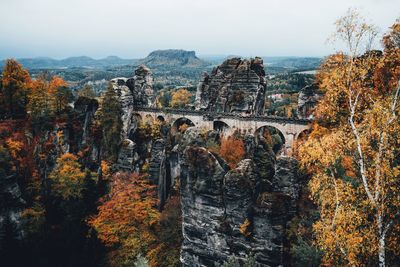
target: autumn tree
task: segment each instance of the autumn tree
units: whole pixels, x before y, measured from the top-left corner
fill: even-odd
[[[192,95],[187,89],[182,88],[172,93],[172,98],[170,103],[171,107],[176,108],[182,108],[188,105],[190,102]]]
[[[53,108],[54,112],[58,114],[67,109],[68,105],[72,102],[73,98],[73,95],[71,91],[68,87],[68,83],[61,78],[57,76],[54,76],[49,83],[49,93],[52,98]]]
[[[51,77],[49,81],[45,74],[42,74],[36,79],[32,81],[31,90],[30,94],[27,108],[30,116],[34,123],[38,124],[42,124],[46,121],[48,121],[50,116],[56,115],[66,110],[69,104],[73,99],[72,93],[68,87],[67,88],[68,84],[61,78],[57,76]]]
[[[152,119],[154,118],[150,116],[144,118],[138,122],[138,126],[137,133],[136,133],[140,139],[141,140],[149,140],[151,139],[156,140],[156,139],[161,137],[161,129],[164,123],[161,121],[157,119]]]
[[[77,91],[77,95],[80,97],[84,97],[92,99],[96,97],[96,93],[94,92],[93,87],[87,84],[82,88]]]
[[[159,220],[159,213],[155,207],[157,202],[154,192],[155,188],[149,184],[148,179],[144,176],[136,174],[118,173],[112,177],[110,192],[102,201],[98,209],[98,214],[89,220],[89,225],[93,227],[96,231],[98,236],[110,250],[109,255],[110,266],[132,266],[138,254],[145,255],[155,246],[157,238],[154,228]]]
[[[52,103],[51,96],[48,91],[48,85],[46,81],[43,76],[39,76],[37,79],[32,82],[32,87],[27,108],[31,119],[35,122],[40,122],[42,118],[47,118],[50,116],[52,109]]]
[[[102,149],[106,159],[111,160],[116,160],[118,154],[119,146],[121,141],[122,121],[121,117],[123,113],[121,104],[117,97],[116,93],[112,85],[110,83],[106,92],[105,92],[101,103],[101,107],[98,113],[98,118],[100,125],[102,128]]]
[[[231,168],[235,168],[240,161],[244,158],[245,154],[245,149],[243,140],[234,136],[230,136],[228,137],[222,137],[220,146],[219,153],[222,158],[224,158],[227,163]]]
[[[23,68],[16,60],[12,59],[7,59],[2,74],[2,83],[0,95],[1,99],[0,100],[3,107],[5,112],[4,116],[7,118],[14,118],[23,115],[25,115],[26,111],[27,97],[28,99],[30,81],[31,81],[28,71]]]
[[[53,194],[60,197],[65,200],[73,198],[78,198],[82,197],[82,192],[84,188],[85,180],[85,172],[83,172],[76,156],[70,153],[66,153],[57,159],[57,166],[49,176],[51,183],[51,188]]]
[[[377,264],[382,267],[390,264],[388,259],[400,256],[399,238],[400,192],[400,168],[399,164],[400,148],[399,102],[400,52],[395,40],[399,33],[398,22],[393,26],[391,31],[384,39],[385,51],[370,51],[371,36],[376,35],[375,28],[365,23],[357,12],[351,10],[337,21],[336,37],[347,44],[348,52],[335,54],[325,60],[317,77],[319,85],[325,94],[317,109],[317,120],[308,139],[299,149],[302,164],[312,175],[310,190],[313,199],[319,208],[320,218],[314,225],[318,245],[324,252],[324,263],[330,265],[372,266]]]

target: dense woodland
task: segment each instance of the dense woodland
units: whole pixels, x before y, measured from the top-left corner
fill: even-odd
[[[6,221],[0,221],[0,256],[2,266],[179,266],[180,245],[182,241],[179,184],[173,190],[163,209],[159,208],[155,186],[148,178],[148,166],[144,163],[138,172],[117,172],[115,165],[121,145],[122,107],[111,84],[99,97],[89,85],[74,92],[62,77],[43,73],[32,78],[29,72],[15,60],[8,59],[3,69],[0,83],[0,211],[13,209],[21,211],[21,221],[17,228],[12,216]],[[357,13],[350,12],[336,22],[337,30],[335,37],[346,42],[349,50],[328,56],[321,65],[315,79],[324,96],[315,111],[316,117],[311,130],[298,144],[294,154],[309,177],[308,186],[303,190],[298,213],[288,226],[291,245],[290,258],[292,266],[398,266],[400,255],[400,122],[400,23],[396,22],[382,39],[383,51],[372,50],[364,45],[376,34],[373,26],[367,25]],[[286,99],[282,104],[267,99],[269,114],[295,117],[296,92],[304,86],[314,81],[313,77],[293,74],[285,78]],[[224,159],[232,169],[244,158],[245,144],[239,133],[216,142],[208,140],[207,148]],[[186,108],[193,102],[194,88],[179,88],[172,90],[159,90],[156,102],[159,107]],[[162,134],[163,123],[144,122],[139,125],[139,135],[145,140],[154,139]],[[90,126],[90,138],[81,141],[84,130],[81,105],[99,107]],[[264,137],[274,152],[278,152],[282,142],[276,132],[266,132]],[[12,194],[1,189],[14,182],[19,186]],[[241,266],[233,257],[222,266]],[[189,125],[184,124],[179,127],[177,135],[183,135]],[[275,76],[272,90],[279,87],[281,76]],[[249,255],[245,266],[255,266],[253,255]],[[240,230],[243,235],[248,235],[248,225],[245,221]],[[101,148],[98,157],[92,158],[93,147]]]

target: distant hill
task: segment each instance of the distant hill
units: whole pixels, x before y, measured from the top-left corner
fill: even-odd
[[[75,68],[102,68],[115,66],[128,65],[133,65],[137,63],[138,59],[123,59],[116,56],[111,56],[101,59],[94,59],[90,57],[84,56],[80,56],[78,57],[71,57],[64,59],[59,60],[47,57],[27,58],[23,58],[17,59],[25,68],[30,69],[52,69]],[[1,68],[6,61],[1,59],[0,64]]]
[[[314,57],[263,57],[264,63],[267,67],[268,71],[268,67],[281,68],[294,71],[307,70],[313,70],[317,69],[322,62],[324,58]]]
[[[172,67],[177,68],[199,68],[210,65],[210,63],[200,59],[196,56],[195,51],[188,51],[176,49],[170,49],[168,50],[157,50],[152,52],[145,58],[139,61],[140,64],[144,64],[149,67],[152,68],[156,67],[157,69],[161,66],[168,68]]]

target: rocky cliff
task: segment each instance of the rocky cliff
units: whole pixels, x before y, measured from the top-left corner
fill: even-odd
[[[122,120],[124,124],[123,127],[123,135],[126,139],[128,135],[136,130],[135,127],[136,127],[135,118],[133,115],[134,107],[140,106],[141,107],[152,107],[155,102],[153,87],[153,78],[150,69],[143,65],[140,65],[134,72],[134,76],[130,78],[121,77],[112,79],[111,83],[119,98],[121,102],[123,111],[123,115]]]
[[[22,240],[24,236],[24,232],[22,228],[21,213],[24,207],[25,202],[22,198],[22,196],[19,185],[17,184],[16,175],[12,173],[0,173],[0,250],[6,250],[12,241],[18,240]],[[2,166],[10,163],[2,162]]]
[[[319,89],[318,84],[313,84],[305,87],[300,90],[298,98],[298,108],[297,113],[299,118],[302,119],[312,119],[314,115],[313,116],[313,112],[315,108],[322,96],[322,94]]]
[[[252,144],[247,152],[246,159],[242,160],[235,169],[229,169],[228,165],[222,159],[205,148],[199,131],[193,128],[189,128],[181,145],[180,172],[183,225],[182,225],[184,240],[182,245],[181,260],[184,266],[216,266],[233,256],[243,262],[248,255],[253,254],[259,266],[280,266],[285,262],[286,244],[286,226],[289,221],[296,211],[296,201],[298,197],[300,176],[298,172],[297,161],[292,158],[282,157],[276,159],[262,140],[255,140],[250,136]],[[261,161],[272,168],[266,169],[259,165]]]
[[[257,57],[250,60],[238,58],[232,58],[225,61],[217,67],[209,74],[205,73],[197,88],[195,104],[196,109],[203,110],[208,110],[220,112],[243,112],[255,114],[262,114],[264,110],[264,106],[266,87],[265,73],[262,59]]]

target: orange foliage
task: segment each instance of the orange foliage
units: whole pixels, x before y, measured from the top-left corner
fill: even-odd
[[[231,136],[227,138],[223,137],[221,140],[221,144],[219,152],[219,155],[223,158],[224,158],[227,163],[231,168],[235,168],[240,161],[244,158],[245,154],[245,149],[243,140],[240,139],[232,136]]]
[[[112,177],[110,193],[102,200],[98,210],[98,214],[90,218],[88,223],[96,230],[99,238],[105,245],[111,249],[109,256],[110,265],[127,265],[131,264],[139,253],[144,254],[154,246],[157,238],[153,230],[160,217],[159,213],[156,208],[157,200],[154,194],[155,187],[150,185],[146,177],[138,174],[118,173]]]
[[[106,162],[108,161],[102,160],[100,165],[102,174],[102,179],[104,180],[108,180],[110,177],[111,176],[110,163]]]
[[[70,99],[69,98],[68,91],[63,92],[62,89],[67,87],[68,83],[58,76],[54,76],[49,83],[44,77],[40,77],[32,82],[32,88],[31,92],[29,96],[28,109],[32,118],[43,116],[47,116],[56,112],[59,112],[66,108]]]
[[[244,222],[240,226],[240,230],[239,228],[240,233],[244,235],[245,237],[249,237],[251,234],[250,227],[251,229],[251,223],[249,219],[247,217]]]
[[[10,138],[9,137],[6,141],[7,146],[10,153],[13,158],[13,159],[17,159],[18,155],[18,153],[22,150],[23,144],[21,141],[14,140]]]

